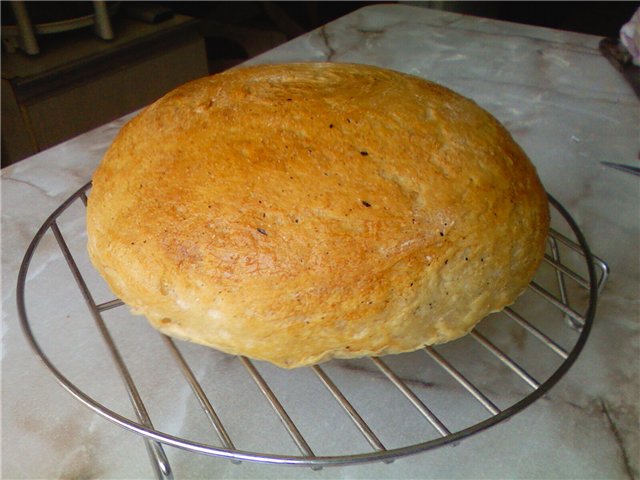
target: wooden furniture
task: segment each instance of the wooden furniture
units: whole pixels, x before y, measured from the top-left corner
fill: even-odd
[[[204,41],[198,32],[197,21],[189,17],[178,15],[159,24],[148,24],[122,17],[113,18],[114,38],[111,42],[100,39],[88,28],[45,37],[40,41],[41,53],[37,56],[31,56],[19,51],[3,54],[2,71],[2,167],[6,166],[142,107],[148,104],[178,85],[208,73]]]

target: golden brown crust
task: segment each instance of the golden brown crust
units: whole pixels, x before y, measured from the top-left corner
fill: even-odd
[[[483,317],[513,302],[531,279],[542,258],[549,220],[546,195],[530,162],[505,129],[493,117],[472,102],[443,87],[412,76],[368,66],[341,64],[290,64],[241,68],[185,84],[150,106],[121,130],[94,176],[88,207],[88,250],[94,264],[120,298],[164,333],[291,368],[329,359],[408,351],[463,336]]]

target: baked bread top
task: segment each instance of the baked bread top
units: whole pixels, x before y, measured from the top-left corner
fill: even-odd
[[[188,83],[158,100],[122,128],[94,175],[87,211],[88,248],[92,261],[117,296],[166,334],[291,368],[337,357],[343,358],[408,351],[461,337],[486,315],[513,302],[533,276],[543,256],[549,221],[547,197],[530,161],[499,122],[469,99],[418,77],[365,65],[320,63],[305,63],[239,68]]]

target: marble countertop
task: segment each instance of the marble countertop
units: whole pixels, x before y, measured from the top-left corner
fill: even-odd
[[[594,253],[608,262],[612,273],[600,299],[592,333],[580,357],[565,377],[544,397],[507,421],[466,439],[454,448],[444,447],[400,459],[391,464],[379,463],[325,468],[317,472],[304,468],[231,462],[166,447],[176,478],[638,478],[640,472],[639,411],[640,377],[640,277],[640,184],[637,177],[602,166],[601,160],[638,166],[640,111],[632,89],[598,51],[599,37],[525,26],[400,5],[368,6],[255,58],[248,63],[319,61],[366,63],[415,74],[440,83],[476,101],[503,122],[534,162],[546,189],[568,209],[584,233]],[[87,182],[110,141],[127,119],[120,119],[2,170],[2,478],[154,478],[141,438],[98,416],[64,391],[31,351],[20,328],[15,304],[17,272],[28,244],[43,221],[64,199]],[[45,238],[32,264],[27,281],[29,316],[39,319],[33,329],[52,360],[73,381],[117,412],[131,415],[124,390],[104,356],[104,346],[85,332],[88,314],[53,238]],[[173,385],[155,381],[169,368],[136,340],[152,334],[143,322],[118,321],[127,315],[115,312],[110,320],[115,336],[122,330],[121,349],[158,419],[157,428],[198,436],[199,426],[186,420],[193,400],[187,400],[188,388],[173,391]],[[261,407],[245,400],[243,387],[218,376],[215,381],[238,405],[237,439],[248,433],[270,436],[269,424],[259,425]],[[71,248],[81,251],[85,240],[82,205],[73,205],[60,221]],[[327,369],[350,385],[362,384],[364,410],[373,397],[384,403],[386,394],[370,391],[356,362],[348,369]],[[193,373],[199,378],[241,367],[218,355],[207,353],[209,364]],[[111,297],[84,259],[79,262],[100,302]],[[288,401],[276,372],[262,365],[260,370],[274,380],[284,402]],[[318,421],[308,433],[316,445],[325,425]],[[402,437],[402,430],[390,437],[390,444],[413,441]],[[183,353],[194,358],[202,351],[185,345]],[[450,398],[452,410],[463,408]]]

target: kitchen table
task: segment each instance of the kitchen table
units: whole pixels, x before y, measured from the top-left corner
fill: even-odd
[[[600,297],[591,335],[573,367],[545,396],[508,420],[455,444],[404,457],[389,464],[380,462],[316,469],[231,461],[165,447],[176,478],[638,478],[640,473],[639,412],[640,178],[602,165],[602,160],[638,166],[640,110],[632,89],[600,53],[595,36],[489,20],[406,5],[376,5],[363,8],[255,58],[247,63],[318,61],[367,63],[429,78],[473,99],[503,122],[531,158],[547,190],[565,206],[583,231],[594,253],[606,261],[612,273]],[[150,478],[154,476],[142,438],[93,413],[65,391],[32,352],[21,329],[16,308],[16,277],[26,248],[46,217],[78,188],[85,184],[128,115],[2,170],[2,478]],[[86,336],[83,321],[95,329],[55,240],[49,234],[37,251],[27,277],[27,303],[37,336],[55,364],[89,394],[118,410],[130,413],[125,392],[108,360],[103,362],[104,346],[96,336]],[[195,405],[187,388],[171,392],[163,382],[166,365],[143,345],[153,333],[142,319],[133,326],[114,318],[112,329],[134,328],[122,340],[123,353],[145,396],[160,399],[150,416],[161,419],[156,427],[188,434],[189,429],[198,429],[185,413]],[[221,378],[220,383],[235,400],[235,412],[219,412],[239,418],[235,436],[266,435],[279,424],[259,424],[261,408],[246,401],[242,391],[256,385],[231,385]],[[64,212],[61,227],[71,247],[82,249],[86,239],[81,202]],[[354,368],[340,377],[355,385],[361,383],[363,373]],[[322,448],[321,421],[307,433]],[[90,267],[85,260],[79,266],[91,277]],[[209,374],[199,367],[193,374],[199,378]],[[280,397],[286,402],[288,393],[278,385]],[[109,293],[95,283],[104,300]],[[174,394],[169,406],[161,399]]]

